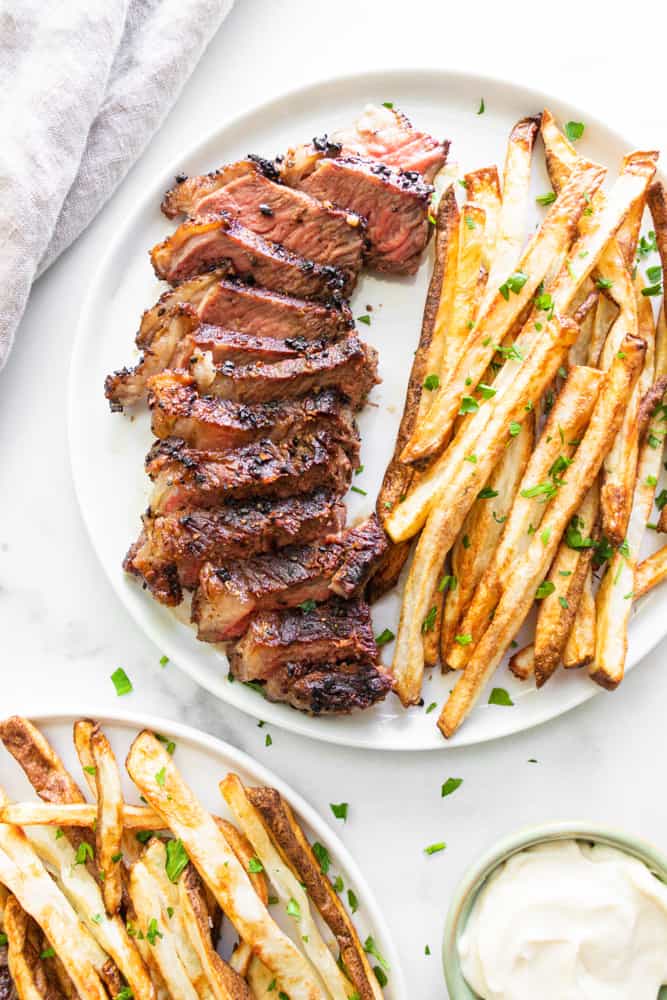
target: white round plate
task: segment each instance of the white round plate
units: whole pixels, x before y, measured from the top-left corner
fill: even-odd
[[[331,872],[342,877],[345,887],[353,890],[359,901],[359,908],[354,917],[355,925],[362,941],[372,934],[390,969],[389,981],[383,995],[389,1000],[407,1000],[408,995],[397,953],[379,907],[360,870],[342,843],[313,808],[273,773],[233,746],[187,726],[154,717],[127,713],[99,714],[84,711],[73,715],[45,713],[31,714],[31,718],[58,752],[67,767],[77,779],[82,771],[72,743],[72,725],[78,718],[93,718],[100,723],[111,743],[122,771],[124,791],[128,801],[138,802],[138,793],[122,766],[133,738],[145,728],[176,741],[175,760],[184,778],[207,809],[229,819],[233,819],[218,789],[218,783],[228,771],[236,772],[244,783],[274,787],[291,804],[310,842],[319,841],[327,848],[332,861]],[[11,800],[18,801],[34,798],[34,793],[19,766],[0,743],[0,784]],[[288,923],[275,913],[276,918],[289,933]]]
[[[371,711],[340,718],[311,718],[283,705],[267,703],[256,691],[228,680],[227,660],[218,648],[197,641],[183,609],[176,613],[156,603],[121,567],[122,558],[139,531],[139,515],[146,508],[149,484],[142,465],[151,441],[147,412],[131,417],[110,413],[102,390],[104,375],[137,359],[133,340],[142,310],[154,303],[164,288],[153,275],[146,251],[171,230],[158,205],[177,172],[201,173],[253,151],[270,157],[292,145],[352,121],[367,102],[393,101],[421,128],[451,139],[450,161],[460,165],[461,172],[492,163],[502,166],[507,135],[514,121],[548,106],[561,121],[576,120],[587,124],[579,149],[609,167],[611,177],[632,144],[583,111],[526,88],[465,74],[419,70],[361,74],[310,86],[269,102],[228,124],[168,167],[130,217],[119,221],[119,235],[101,265],[82,309],[71,369],[69,431],[75,487],[93,544],[116,592],[134,619],[164,654],[215,695],[242,710],[284,728],[325,741],[377,749],[422,750],[475,743],[529,728],[580,704],[599,690],[582,674],[560,671],[541,692],[520,684],[502,666],[492,682],[509,690],[515,707],[487,706],[484,696],[456,737],[446,744],[435,727],[437,711],[425,712],[432,703],[442,704],[453,682],[436,672],[424,680],[424,707],[404,711],[393,695]],[[349,521],[371,512],[394,442],[422,312],[431,264],[428,253],[416,278],[392,279],[362,278],[352,301],[355,317],[372,308],[372,325],[360,325],[361,336],[379,348],[381,382],[360,418],[363,471],[353,483],[368,494],[348,494]],[[660,610],[660,598],[654,594],[645,599],[632,624],[628,666],[636,664],[667,632],[667,618]],[[377,630],[398,625],[399,597],[394,592],[373,609]],[[550,190],[539,149],[535,157],[533,194]],[[531,231],[544,211],[531,200],[527,231]],[[486,112],[476,114],[483,96]],[[389,661],[391,644],[382,651]]]

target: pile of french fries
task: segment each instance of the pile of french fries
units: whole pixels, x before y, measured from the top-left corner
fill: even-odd
[[[120,773],[110,744],[98,724],[86,719],[74,725],[74,743],[91,797],[89,802],[44,735],[27,719],[13,717],[0,724],[0,739],[22,768],[41,801],[10,802],[0,789],[0,932],[7,949],[9,970],[20,1000],[246,1000],[381,1000],[385,972],[372,969],[366,952],[380,957],[372,937],[362,945],[349,915],[327,875],[330,859],[321,844],[312,848],[290,808],[274,788],[244,786],[237,774],[227,774],[218,787],[235,823],[216,817],[203,808],[173,762],[174,744],[146,730],[138,734],[130,749],[125,766],[146,805],[130,805],[123,800]],[[225,918],[239,937],[226,959],[217,943]],[[289,933],[280,927],[269,910],[283,909]]]
[[[660,266],[649,267],[647,285],[637,263],[667,262],[667,196],[655,176],[658,153],[638,150],[624,157],[618,177],[603,191],[606,169],[580,156],[547,109],[541,116],[518,121],[509,136],[502,187],[496,166],[473,171],[457,183],[451,171],[435,212],[435,261],[396,447],[378,498],[377,512],[393,544],[372,586],[374,598],[395,584],[411,553],[392,665],[396,691],[405,706],[419,704],[424,669],[438,664],[460,673],[437,722],[444,737],[454,735],[536,605],[534,640],[510,659],[515,676],[544,685],[558,667],[587,667],[593,681],[614,690],[623,678],[632,601],[667,576],[667,552],[662,550],[639,565],[639,548],[651,515],[662,462],[667,416],[662,400],[667,382],[667,328],[663,306],[655,323],[652,302],[662,292]],[[553,191],[538,199],[547,209],[541,224],[526,242],[524,230],[534,152],[539,135]],[[639,235],[647,203],[654,222],[649,238]],[[661,504],[657,530],[667,531],[667,509]]]

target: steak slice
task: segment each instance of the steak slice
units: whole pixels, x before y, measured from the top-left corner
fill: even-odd
[[[152,430],[157,438],[179,437],[193,448],[224,451],[244,445],[261,438],[279,441],[296,433],[327,428],[346,442],[354,433],[352,412],[349,406],[336,391],[331,389],[295,400],[288,399],[251,405],[209,396],[199,396],[194,379],[182,372],[165,372],[150,381],[149,405],[152,411]]]
[[[203,322],[259,337],[319,339],[335,338],[353,328],[354,322],[349,307],[343,303],[325,305],[250,286],[237,281],[221,280],[223,272],[217,271],[210,274],[198,276],[164,293],[152,308],[144,312],[136,340],[137,345],[142,348],[150,347],[167,320],[173,307],[188,303]]]
[[[351,479],[353,465],[350,456],[357,465],[359,445],[358,435],[351,436],[346,449],[327,430],[292,438],[277,444],[265,438],[227,453],[193,449],[177,438],[160,439],[152,447],[146,459],[146,470],[154,485],[150,505],[153,513],[169,513],[191,507],[212,507],[229,499],[256,496],[286,497],[293,494],[306,493],[323,486],[344,493]]]
[[[332,664],[352,660],[373,664],[377,662],[378,654],[368,605],[362,600],[347,601],[336,597],[309,610],[297,609],[259,612],[251,621],[248,631],[231,652],[230,663],[234,675],[243,681],[266,680],[280,667],[293,662]]]
[[[348,714],[355,710],[364,710],[383,700],[392,687],[392,675],[378,664],[354,661],[338,663],[323,662],[316,664],[305,662],[289,662],[275,670],[267,679],[262,689],[268,700],[286,703],[297,709],[316,715],[327,714]]]
[[[288,497],[283,499],[259,498],[242,501],[230,501],[213,510],[197,508],[168,515],[144,515],[142,532],[138,540],[130,549],[124,561],[126,571],[142,579],[158,601],[172,606],[182,601],[182,588],[191,589],[196,585],[203,565],[208,561],[220,566],[230,559],[243,559],[287,545],[306,543],[325,536],[339,534],[345,522],[346,512],[344,504],[334,492],[320,489],[309,495]]]
[[[376,516],[372,515],[368,520],[346,532],[342,538],[316,544],[291,546],[278,552],[261,555],[245,560],[231,560],[219,567],[209,563],[203,567],[192,605],[192,621],[198,625],[198,639],[210,642],[220,642],[242,635],[252,614],[256,612],[325,601],[335,592],[349,598],[360,593],[386,548],[386,538]]]
[[[266,240],[226,214],[206,215],[196,220],[190,219],[180,225],[174,233],[151,250],[150,255],[156,275],[174,285],[201,273],[223,265],[238,278],[281,292],[307,299],[337,300],[349,292],[346,276],[335,267],[318,264],[297,255],[279,245]]]
[[[430,234],[428,214],[433,187],[425,183],[417,172],[403,172],[394,170],[380,162],[352,156],[324,158],[316,162],[311,173],[295,182],[298,187],[321,199],[326,199],[337,205],[348,207],[364,217],[367,223],[366,235],[369,245],[366,257],[367,266],[381,272],[404,274],[415,274]]]
[[[351,127],[337,130],[331,135],[331,141],[342,144],[343,152],[379,160],[395,170],[419,172],[430,183],[446,161],[450,142],[443,142],[426,133],[415,129],[407,117],[397,109],[367,105],[362,114]]]
[[[361,267],[363,246],[363,222],[353,213],[334,208],[302,192],[268,178],[257,163],[242,161],[246,166],[235,175],[233,168],[225,168],[207,175],[189,178],[179,184],[166,195],[163,207],[165,214],[172,216],[180,212],[197,219],[212,214],[225,213],[265,239],[281,245],[307,259],[340,268],[348,279],[348,293],[353,287]]]
[[[257,363],[241,366],[226,363],[215,367],[205,355],[190,368],[201,392],[240,402],[257,403],[275,399],[291,398],[332,386],[347,397],[356,408],[362,405],[371,388],[377,383],[377,351],[354,336],[326,346],[322,351],[271,364]]]

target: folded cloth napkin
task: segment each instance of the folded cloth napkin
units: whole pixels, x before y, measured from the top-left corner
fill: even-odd
[[[234,0],[69,0],[49,3],[42,0],[10,0],[0,11],[0,114],[3,136],[0,146],[0,272],[0,370],[5,363],[33,281],[77,238],[104,204],[157,130]]]

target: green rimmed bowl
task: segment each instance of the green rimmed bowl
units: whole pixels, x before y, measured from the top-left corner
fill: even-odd
[[[614,847],[639,860],[659,879],[667,885],[667,858],[649,843],[624,832],[591,823],[573,821],[556,823],[522,830],[503,839],[487,852],[468,870],[454,893],[446,919],[442,952],[445,977],[450,1000],[479,1000],[478,995],[472,991],[464,979],[460,965],[458,951],[458,940],[465,926],[477,895],[484,883],[499,865],[518,852],[545,842],[564,840],[577,840]],[[667,1000],[667,986],[662,988],[657,1000]]]

